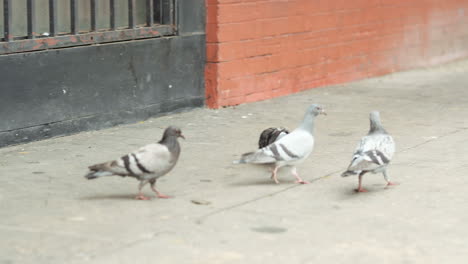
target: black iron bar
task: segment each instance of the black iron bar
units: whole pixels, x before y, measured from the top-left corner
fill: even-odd
[[[57,0],[49,0],[49,36],[55,36],[58,34],[57,15]]]
[[[97,5],[96,0],[90,0],[91,9],[90,7],[91,13],[91,31],[96,31],[97,29]]]
[[[5,0],[3,1],[4,9],[4,40],[7,41],[11,41],[13,37],[12,34],[12,9],[12,0]]]
[[[116,29],[116,4],[115,0],[110,0],[110,27],[113,31],[114,30]]]
[[[154,0],[146,0],[146,25],[150,27],[152,27],[154,23]]]
[[[36,14],[35,10],[36,4],[36,0],[28,0],[27,3],[27,24],[28,38],[31,39],[35,38],[36,30]]]
[[[160,10],[159,18],[159,22],[160,24],[164,24],[164,19],[163,21],[164,15],[164,0],[159,0],[159,12]]]
[[[73,34],[77,34],[79,33],[79,29],[78,10],[78,1],[80,0],[70,0],[70,5],[71,23],[71,33]]]
[[[128,27],[132,29],[135,28],[135,0],[128,0]]]

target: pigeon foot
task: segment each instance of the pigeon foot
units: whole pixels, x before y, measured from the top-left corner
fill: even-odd
[[[136,196],[135,199],[140,200],[148,200],[152,199],[141,194],[140,194]]]
[[[304,184],[309,184],[311,183],[307,181],[300,179],[302,180],[296,180],[295,183]]]
[[[359,192],[357,193],[362,192],[367,192],[369,191],[363,188],[359,188],[354,190],[356,191],[354,192]]]
[[[385,188],[386,189],[390,188],[391,186],[395,186],[400,184],[398,183],[392,182],[388,182]]]

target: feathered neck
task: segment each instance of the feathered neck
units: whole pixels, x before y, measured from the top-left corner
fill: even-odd
[[[370,127],[369,134],[378,133],[382,133],[386,134],[387,133],[385,129],[383,127],[381,123],[380,118],[378,114],[371,114],[370,121]]]
[[[176,136],[167,130],[164,133],[162,138],[158,143],[168,146],[170,145],[174,145],[178,143],[177,138],[177,136]]]
[[[299,129],[301,129],[307,131],[311,134],[313,134],[314,127],[314,123],[316,115],[310,113],[306,113],[302,122],[299,127]]]

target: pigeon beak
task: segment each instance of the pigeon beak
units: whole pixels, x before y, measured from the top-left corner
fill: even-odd
[[[185,141],[185,137],[181,134],[179,134],[179,137],[183,138]]]
[[[327,114],[323,108],[320,113],[321,114],[325,115],[326,117]]]

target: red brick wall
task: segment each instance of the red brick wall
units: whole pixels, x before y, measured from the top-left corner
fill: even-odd
[[[261,100],[292,93],[319,86],[341,83],[416,67],[433,65],[468,56],[468,0],[206,0],[207,8],[207,52],[206,83],[207,105],[213,108]]]

